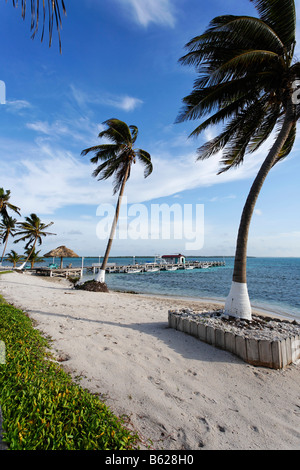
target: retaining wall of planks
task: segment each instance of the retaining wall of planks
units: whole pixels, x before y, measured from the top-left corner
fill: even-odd
[[[277,340],[266,340],[252,339],[205,324],[205,322],[200,322],[173,312],[169,310],[168,317],[168,323],[170,327],[183,332],[209,344],[232,353],[251,365],[266,367],[274,369],[282,369],[300,359],[300,336],[292,336],[285,339]]]

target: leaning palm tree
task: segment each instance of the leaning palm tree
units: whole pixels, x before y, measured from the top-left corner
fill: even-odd
[[[8,209],[13,211],[20,215],[20,208],[14,205],[9,202],[10,198],[11,191],[10,190],[6,190],[6,191],[2,188],[0,188],[0,215],[1,215],[3,219],[5,219],[9,217],[8,213]]]
[[[25,222],[18,223],[20,230],[18,234],[21,237],[14,241],[15,244],[21,241],[27,241],[27,244],[25,245],[25,249],[28,250],[28,254],[27,258],[21,267],[21,269],[25,266],[31,255],[34,252],[37,242],[40,246],[42,243],[42,237],[45,237],[49,235],[55,235],[55,234],[47,232],[44,230],[53,225],[53,221],[48,224],[42,223],[38,216],[32,212],[29,217],[25,217]],[[30,250],[27,249],[30,247]]]
[[[242,164],[246,155],[254,152],[275,132],[273,144],[254,181],[245,204],[241,218],[237,241],[232,286],[225,304],[225,311],[233,316],[251,319],[251,307],[247,287],[246,269],[248,232],[255,205],[264,182],[270,170],[291,152],[296,134],[296,123],[299,116],[299,110],[296,99],[295,82],[300,76],[300,63],[293,63],[295,40],[296,17],[294,0],[251,0],[256,8],[260,17],[223,15],[213,19],[204,34],[194,38],[186,46],[188,53],[180,59],[182,64],[195,66],[199,76],[195,82],[193,92],[183,99],[184,105],[177,119],[178,122],[206,117],[190,135],[197,136],[211,125],[223,124],[223,129],[221,133],[198,149],[198,159],[203,160],[221,151],[221,173]]]
[[[0,224],[0,237],[3,241],[4,245],[4,247],[1,259],[0,264],[1,265],[3,261],[4,255],[6,251],[8,241],[10,234],[13,238],[14,237],[16,230],[17,220],[11,217],[6,217],[8,218],[3,218],[3,222],[1,223]]]
[[[130,176],[131,168],[132,164],[136,162],[138,158],[145,167],[144,174],[145,178],[149,176],[153,169],[150,154],[143,149],[134,148],[138,133],[138,128],[133,125],[128,126],[126,123],[117,119],[109,119],[102,124],[107,125],[107,129],[99,133],[100,138],[104,137],[113,143],[99,145],[83,150],[81,155],[86,155],[93,151],[95,155],[91,158],[91,162],[97,164],[103,162],[93,171],[93,176],[98,178],[98,180],[105,180],[114,175],[114,183],[113,194],[119,191],[119,195],[110,235],[101,268],[96,276],[95,280],[101,283],[105,283],[105,271],[118,220],[121,203],[126,183]]]
[[[59,40],[59,47],[61,52],[61,42],[60,31],[62,27],[61,15],[61,11],[66,15],[66,10],[64,0],[52,0],[42,1],[42,6],[40,6],[41,0],[30,0],[31,29],[32,33],[32,38],[34,38],[38,30],[40,22],[40,14],[42,8],[42,28],[41,41],[43,41],[46,21],[46,15],[48,15],[49,44],[50,48],[52,41],[52,36],[53,26],[55,23],[57,31]],[[21,10],[22,18],[25,20],[27,8],[29,8],[26,0],[21,0]],[[16,7],[20,4],[18,0],[12,0],[13,6]]]

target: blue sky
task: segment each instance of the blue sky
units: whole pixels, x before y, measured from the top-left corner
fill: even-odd
[[[256,14],[249,0],[210,1],[192,0],[66,0],[67,16],[63,18],[62,51],[60,56],[55,33],[52,48],[48,47],[47,36],[42,44],[39,35],[32,41],[30,37],[29,18],[23,23],[20,12],[4,1],[0,3],[1,80],[6,83],[6,104],[0,105],[0,130],[1,186],[11,190],[13,203],[21,208],[23,218],[35,211],[44,222],[54,221],[53,230],[57,235],[44,240],[42,253],[63,244],[67,245],[81,256],[104,255],[106,240],[97,238],[97,226],[100,220],[98,206],[105,204],[115,204],[116,198],[112,193],[112,181],[98,182],[91,176],[93,169],[88,157],[80,157],[81,150],[101,142],[97,136],[105,120],[114,117],[139,127],[137,146],[148,151],[152,156],[154,172],[144,181],[142,167],[136,163],[126,189],[128,206],[142,203],[150,215],[152,204],[185,205],[204,204],[204,243],[202,248],[186,252],[186,239],[156,239],[148,226],[139,218],[149,234],[142,239],[115,239],[111,255],[155,255],[181,251],[188,255],[233,255],[239,221],[244,202],[254,177],[270,146],[270,141],[257,154],[249,156],[242,167],[217,176],[220,155],[204,162],[196,162],[196,148],[214,133],[213,129],[196,140],[187,138],[197,122],[174,124],[183,97],[191,91],[196,74],[193,69],[179,65],[178,60],[184,53],[184,46],[190,39],[203,31],[213,17],[222,14]],[[277,165],[268,177],[258,201],[251,226],[248,253],[253,256],[299,256],[300,225],[299,220],[299,137],[292,153],[283,163]],[[22,251],[22,246],[10,244],[7,248]]]

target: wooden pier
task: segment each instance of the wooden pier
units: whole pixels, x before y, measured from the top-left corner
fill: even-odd
[[[172,271],[183,270],[204,269],[211,268],[209,267],[225,266],[225,262],[221,261],[194,261],[192,262],[180,263],[172,264],[150,263],[140,264],[122,265],[118,265],[115,263],[108,263],[106,269],[106,273],[138,273],[149,272]],[[86,269],[94,274],[100,269],[101,265],[99,264],[93,264],[93,266],[85,268]]]
[[[35,268],[27,271],[35,272],[36,275],[54,277],[61,277],[65,278],[72,277],[82,277],[84,268],[47,268],[41,267],[43,268]]]

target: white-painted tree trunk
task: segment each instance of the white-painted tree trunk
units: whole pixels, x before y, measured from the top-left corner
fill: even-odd
[[[26,260],[23,264],[16,268],[17,270],[21,270],[24,269],[25,265],[26,267],[27,262]]]
[[[95,281],[103,283],[105,282],[105,270],[101,269],[100,269],[97,274],[95,278]]]
[[[251,320],[252,316],[252,311],[246,283],[239,283],[233,281],[232,283],[230,292],[226,300],[225,305],[225,314],[235,317],[244,319]]]

